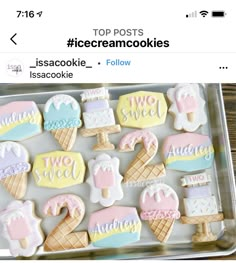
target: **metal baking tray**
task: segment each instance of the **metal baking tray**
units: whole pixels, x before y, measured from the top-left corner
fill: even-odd
[[[91,245],[82,249],[49,253],[43,251],[42,245],[32,259],[149,259],[153,258],[168,259],[204,258],[208,257],[229,255],[236,251],[236,194],[234,177],[223,99],[221,86],[217,84],[200,84],[201,96],[206,100],[206,110],[208,118],[208,123],[200,128],[195,132],[207,134],[212,138],[215,151],[215,159],[213,167],[206,171],[212,175],[212,189],[217,201],[219,210],[224,212],[224,221],[211,224],[213,232],[217,234],[218,240],[213,242],[198,244],[192,243],[191,237],[195,230],[195,226],[181,224],[178,219],[175,223],[174,229],[167,244],[160,244],[149,228],[147,223],[142,220],[142,227],[141,240],[128,246],[115,249],[95,248]],[[168,89],[176,84],[106,84],[99,83],[97,84],[18,84],[0,85],[0,105],[19,100],[34,100],[42,111],[46,101],[52,96],[59,93],[64,93],[72,96],[80,102],[80,95],[83,89],[106,86],[111,96],[110,106],[115,108],[120,95],[142,90],[166,93]],[[104,209],[98,204],[92,204],[89,200],[89,187],[87,183],[62,189],[43,188],[36,186],[32,174],[30,174],[27,192],[24,198],[35,201],[36,207],[36,214],[43,219],[41,226],[46,236],[52,229],[65,215],[65,211],[58,217],[45,217],[42,212],[42,207],[49,197],[62,193],[75,193],[83,199],[86,205],[86,215],[83,221],[75,231],[79,231],[87,229],[89,214],[93,211]],[[39,135],[21,142],[29,150],[31,163],[36,154],[61,149],[48,131]],[[151,128],[157,137],[160,145],[158,152],[153,162],[161,162],[160,151],[163,140],[167,135],[181,133],[174,130],[172,117],[169,113],[165,124]],[[78,138],[72,150],[82,152],[85,162],[101,153],[92,151],[92,145],[96,142],[96,137],[85,138],[81,137],[78,131]],[[180,199],[180,212],[183,212],[183,189],[180,185],[180,177],[185,173],[167,170],[167,175],[161,180],[174,188]],[[114,204],[117,205],[136,206],[139,212],[138,201],[142,188],[124,186],[124,199]],[[120,173],[124,173],[127,166],[140,149],[137,145],[135,151],[127,155],[116,150],[107,152],[112,156],[117,156],[121,160]],[[7,242],[0,236],[0,259],[12,259],[9,253]],[[2,209],[13,199],[1,186],[0,208]],[[125,133],[134,129],[123,128],[121,133],[110,135],[110,141],[116,145]],[[48,142],[43,144],[39,142]]]

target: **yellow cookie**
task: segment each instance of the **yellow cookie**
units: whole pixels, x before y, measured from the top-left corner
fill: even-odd
[[[55,152],[51,152],[37,155],[35,159],[32,172],[36,183],[39,186],[53,188],[63,188],[68,187],[74,185],[83,183],[84,179],[85,171],[85,166],[83,158],[81,154],[76,152],[53,151]]]
[[[125,95],[119,97],[119,99],[116,111],[120,124],[125,127],[142,128],[146,128],[155,126],[163,124],[165,121],[167,113],[167,106],[165,98],[163,94],[154,92],[139,91]]]

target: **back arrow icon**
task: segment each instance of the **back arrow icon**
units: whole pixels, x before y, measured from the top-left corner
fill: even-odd
[[[17,34],[16,32],[10,39],[16,46],[17,44],[13,39]]]

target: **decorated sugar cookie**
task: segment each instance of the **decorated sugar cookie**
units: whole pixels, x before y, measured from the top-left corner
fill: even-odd
[[[143,220],[147,220],[151,229],[155,235],[157,239],[161,242],[166,242],[168,239],[173,229],[174,224],[175,220],[180,218],[180,213],[178,210],[179,204],[179,200],[177,195],[175,191],[169,186],[165,184],[153,184],[146,187],[142,192],[140,197],[141,217]]]
[[[29,257],[35,254],[37,248],[42,244],[43,240],[43,234],[40,227],[40,219],[36,217],[33,213],[34,206],[32,201],[12,201],[5,210],[0,211],[0,221],[2,226],[1,230],[1,234],[7,240],[9,244],[9,248],[12,256],[16,257],[19,256]]]
[[[171,107],[169,108],[169,112],[173,113],[175,119],[174,122],[174,128],[178,130],[183,130],[187,131],[192,132],[198,129],[202,125],[206,124],[207,120],[206,114],[204,109],[205,101],[201,98],[198,84],[178,84],[176,87],[172,88],[167,91],[167,95],[171,103]]]
[[[192,242],[206,242],[213,241],[217,239],[217,235],[215,235],[211,232],[211,228],[210,223],[213,222],[224,221],[224,215],[218,212],[218,209],[216,197],[212,194],[210,185],[211,179],[210,175],[204,172],[204,173],[184,175],[181,179],[181,183],[184,188],[184,197],[183,201],[184,207],[184,214],[181,218],[181,223],[185,224],[196,225],[196,232],[192,236]]]
[[[88,230],[90,238],[94,247],[104,247],[108,248],[125,246],[126,245],[140,240],[141,226],[142,228],[141,222],[138,215],[135,207],[112,206],[96,212],[93,212],[90,217],[88,225]]]
[[[121,182],[123,178],[119,172],[119,163],[120,165],[119,159],[115,157],[113,158],[106,154],[102,154],[91,160],[88,163],[90,175],[87,181],[91,185],[90,198],[91,202],[94,203],[100,202],[101,205],[105,206],[109,206],[113,204],[117,200],[121,200],[123,197],[123,191],[121,186]]]
[[[0,143],[0,182],[13,197],[17,199],[24,197],[27,187],[27,179],[28,173],[31,168],[29,161],[29,156],[27,151],[24,146],[20,145],[19,143],[13,142],[7,141],[9,142],[4,142]]]
[[[165,138],[162,149],[162,153],[166,168],[169,169],[189,172],[207,169],[211,167],[214,159],[214,149],[211,141],[208,136],[194,133],[183,133],[176,135],[172,135]]]
[[[124,175],[124,183],[131,186],[142,186],[145,184],[149,184],[161,177],[165,175],[165,168],[163,163],[157,164],[148,164],[153,159],[157,152],[158,148],[158,141],[156,136],[151,132],[147,130],[138,130],[127,133],[123,136],[119,143],[119,151],[124,152],[134,151],[135,145],[140,142],[143,146],[136,156],[131,162],[128,167]]]
[[[83,183],[85,172],[85,166],[82,155],[78,152],[73,152],[53,151],[55,152],[50,152],[37,155],[35,159],[32,172],[36,183],[39,186],[53,188],[63,188],[68,187],[74,185]]]
[[[61,194],[63,195],[58,195],[51,198],[47,201],[43,208],[44,214],[48,216],[56,216],[60,215],[62,208],[67,208],[67,213],[65,217],[62,221],[61,220],[48,235],[44,243],[44,251],[55,251],[75,249],[82,248],[88,246],[88,236],[87,231],[74,231],[75,227],[76,229],[83,219],[85,214],[85,207],[84,203],[80,197],[76,195],[72,194]]]
[[[140,128],[146,128],[151,127],[165,123],[167,112],[167,106],[165,98],[162,93],[142,91],[136,92],[120,96],[119,99],[116,111],[120,124],[125,127]]]
[[[108,98],[109,100],[109,94],[107,90],[103,87],[101,88],[85,90],[81,95],[81,98],[83,103],[84,109],[83,116],[84,124],[84,128],[80,130],[81,136],[88,137],[97,135],[97,144],[92,149],[98,151],[103,150],[112,150],[116,147],[109,142],[108,134],[111,134],[120,132],[120,125],[116,125],[115,120],[113,109],[109,107]]]
[[[78,102],[72,97],[68,95],[60,94],[54,96],[47,101],[45,105],[44,112],[44,129],[50,131],[61,146],[63,150],[67,151],[71,150],[75,142],[77,134],[77,130],[82,124],[80,117],[81,113],[80,107]]]
[[[0,140],[3,141],[11,140],[12,141],[21,141],[23,140],[41,133],[42,131],[42,117],[40,112],[35,102],[31,101],[17,101],[15,102],[11,102],[7,104],[0,107]]]

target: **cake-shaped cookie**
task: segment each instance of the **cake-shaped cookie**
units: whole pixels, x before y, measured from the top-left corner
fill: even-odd
[[[82,136],[86,137],[93,136],[97,135],[98,144],[93,147],[94,150],[112,150],[115,148],[113,144],[109,143],[108,134],[120,132],[120,126],[115,124],[115,119],[113,109],[109,105],[108,101],[109,97],[108,91],[104,88],[98,88],[96,89],[85,90],[81,95],[81,97],[84,107],[83,118],[85,127],[80,131]]]
[[[192,237],[193,242],[204,242],[213,241],[217,239],[217,237],[211,231],[209,223],[212,222],[223,221],[223,214],[218,212],[216,197],[211,193],[211,189],[209,184],[211,181],[211,176],[205,173],[201,173],[197,174],[185,175],[181,180],[182,185],[184,188],[184,197],[183,201],[184,205],[185,215],[181,217],[181,222],[184,224],[197,224],[197,231]]]

